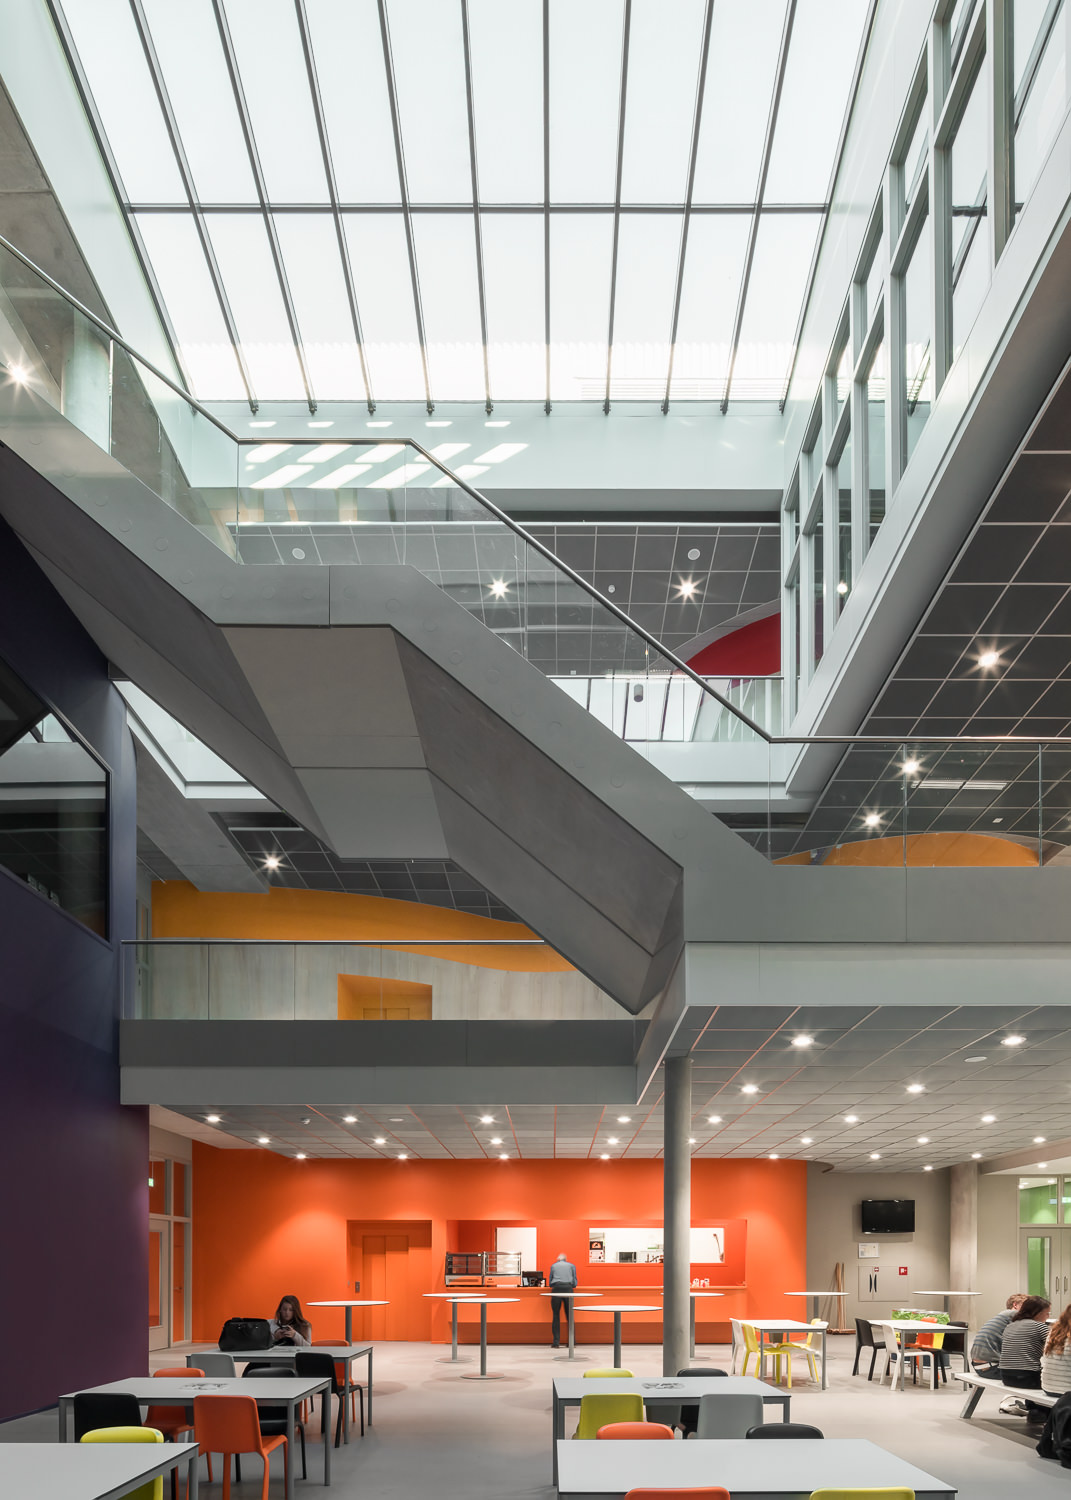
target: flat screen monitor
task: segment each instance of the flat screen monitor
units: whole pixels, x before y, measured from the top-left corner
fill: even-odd
[[[861,1204],[861,1229],[864,1234],[899,1233],[913,1233],[915,1228],[915,1201],[907,1199],[863,1200]]]

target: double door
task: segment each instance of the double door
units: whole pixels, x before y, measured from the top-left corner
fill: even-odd
[[[1020,1229],[1020,1288],[1030,1295],[1044,1297],[1053,1303],[1053,1316],[1058,1315],[1071,1300],[1071,1226],[1029,1226]]]

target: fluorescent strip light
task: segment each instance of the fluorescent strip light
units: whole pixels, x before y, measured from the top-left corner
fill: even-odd
[[[923,787],[936,790],[954,790],[1002,791],[1008,786],[1007,781],[971,780],[949,780],[937,778],[926,778],[919,784]]]
[[[319,464],[335,458],[346,451],[349,445],[341,443],[323,443],[302,456],[302,461],[309,464]]]
[[[526,448],[529,444],[523,443],[503,443],[494,447],[478,457],[477,462],[486,464],[500,462],[508,459]]]
[[[286,443],[265,443],[250,449],[245,455],[245,464],[258,464],[274,458],[286,451],[294,445]]]
[[[276,424],[275,419],[269,420],[250,421],[248,425],[250,429],[273,428]]]
[[[323,476],[311,482],[307,488],[337,489],[348,485],[350,481],[369,471],[370,465],[363,463],[351,463],[342,466]]]
[[[307,464],[288,464],[251,482],[249,487],[260,489],[278,489],[286,487],[309,472],[312,466]]]
[[[441,461],[445,461],[470,447],[471,443],[442,443],[430,450],[433,456]]]
[[[425,462],[418,462],[405,464],[370,482],[368,486],[389,489],[397,489],[411,480],[427,472],[431,465]]]
[[[487,465],[469,464],[458,467],[455,471],[456,478],[466,480],[471,480],[487,472]],[[454,486],[454,477],[443,477],[434,483],[431,487],[439,487]]]
[[[361,460],[366,463],[376,463],[392,458],[404,451],[404,444],[379,444],[361,452]]]

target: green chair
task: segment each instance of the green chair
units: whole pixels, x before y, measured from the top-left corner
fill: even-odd
[[[632,1371],[624,1368],[617,1367],[613,1368],[595,1368],[587,1370],[583,1373],[583,1378],[601,1379],[612,1378],[635,1378]]]
[[[82,1435],[80,1443],[164,1443],[163,1434],[159,1430],[143,1426],[124,1426],[94,1429]],[[163,1476],[159,1476],[129,1493],[128,1500],[162,1500],[163,1492]]]
[[[618,1422],[642,1422],[644,1418],[642,1398],[637,1394],[628,1393],[620,1395],[596,1394],[581,1397],[579,1422],[573,1439],[594,1440],[600,1428]]]
[[[812,1492],[809,1500],[875,1500],[875,1496],[880,1500],[915,1500],[915,1490],[899,1487],[879,1487],[846,1489],[838,1488],[825,1488]]]

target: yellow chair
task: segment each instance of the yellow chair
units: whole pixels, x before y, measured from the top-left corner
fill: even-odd
[[[809,1500],[874,1500],[874,1497],[881,1497],[881,1500],[915,1500],[915,1490],[900,1487],[883,1487],[885,1488],[834,1489],[826,1488],[812,1492]]]
[[[756,1368],[755,1373],[759,1378],[763,1378],[763,1366],[765,1357],[778,1354],[788,1346],[784,1344],[774,1345],[767,1344],[760,1354],[760,1344],[756,1329],[746,1322],[741,1322],[741,1331],[744,1343],[745,1353],[741,1374],[746,1375],[750,1358],[754,1355],[756,1359]]]
[[[163,1434],[159,1430],[143,1426],[96,1428],[82,1436],[80,1443],[164,1443]],[[163,1480],[161,1475],[157,1478],[129,1493],[128,1500],[163,1500]]]
[[[812,1378],[817,1384],[819,1379],[814,1348],[814,1333],[810,1333],[803,1339],[786,1343],[776,1347],[773,1351],[774,1367],[774,1384],[779,1383],[781,1378],[781,1358],[785,1358],[787,1366],[787,1388],[792,1389],[792,1358],[794,1351],[802,1352],[806,1357]],[[821,1319],[811,1319],[811,1325],[821,1324]]]
[[[583,1373],[583,1378],[603,1379],[610,1378],[635,1378],[632,1371],[624,1368],[617,1367],[613,1368],[595,1368],[587,1370]]]
[[[642,1421],[644,1417],[642,1399],[637,1393],[620,1395],[596,1394],[581,1397],[579,1422],[573,1438],[582,1440],[595,1439],[599,1429],[612,1423]]]

